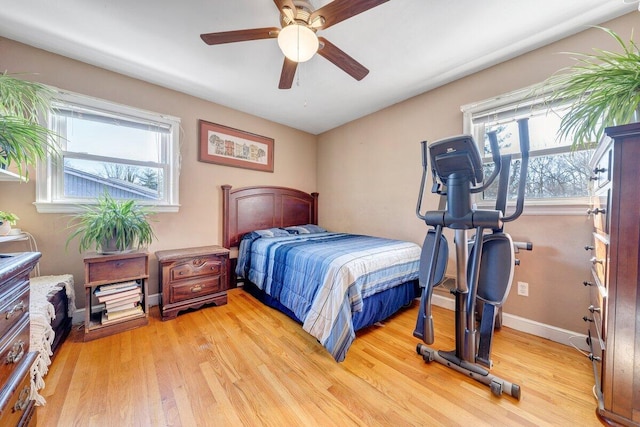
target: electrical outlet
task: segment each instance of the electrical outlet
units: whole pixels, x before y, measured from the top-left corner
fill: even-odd
[[[529,296],[529,287],[528,289],[529,284],[526,282],[522,282],[518,281],[517,283],[518,287],[517,293],[521,296]]]

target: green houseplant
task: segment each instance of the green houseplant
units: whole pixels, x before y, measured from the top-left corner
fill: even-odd
[[[28,179],[28,166],[34,166],[37,160],[45,159],[48,151],[56,152],[55,133],[46,127],[39,124],[38,118],[39,114],[50,110],[53,90],[45,85],[20,79],[13,75],[5,73],[0,73],[0,168],[5,168],[10,165],[14,165],[18,173]]]
[[[72,218],[72,227],[77,227],[67,240],[67,244],[76,237],[80,236],[79,251],[84,252],[94,247],[100,253],[114,253],[130,251],[150,244],[156,236],[148,220],[148,216],[152,213],[149,209],[136,203],[135,200],[117,200],[106,193],[98,199],[96,204],[83,206],[83,211]]]
[[[19,220],[18,216],[10,212],[0,211],[0,236],[7,235],[10,231],[12,225],[15,225],[17,220]]]
[[[597,27],[612,36],[622,49],[619,53],[595,48],[593,54],[571,53],[575,56],[576,64],[559,71],[547,81],[554,89],[550,101],[572,100],[569,109],[561,120],[558,138],[570,138],[574,148],[591,145],[598,142],[603,136],[605,127],[626,124],[638,120],[637,114],[640,103],[640,50],[633,39],[626,43],[620,36],[610,29]]]

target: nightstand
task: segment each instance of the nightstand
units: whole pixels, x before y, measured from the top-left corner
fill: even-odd
[[[159,262],[159,273],[162,292],[161,305],[162,320],[174,319],[180,311],[198,308],[206,304],[224,305],[227,301],[227,291],[229,287],[227,274],[229,259],[229,251],[218,245],[159,251],[155,253]]]
[[[85,271],[85,311],[84,342],[128,330],[148,324],[147,280],[149,275],[148,262],[148,252],[130,252],[107,255],[92,253],[84,257]],[[138,282],[140,289],[140,302],[141,312],[133,316],[128,316],[110,323],[105,323],[103,308],[96,312],[92,309],[92,294],[96,287],[104,285],[111,285],[130,281]]]

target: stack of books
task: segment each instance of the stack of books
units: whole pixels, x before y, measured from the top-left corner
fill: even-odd
[[[141,285],[135,281],[129,281],[99,286],[94,290],[94,294],[100,303],[104,304],[104,309],[102,313],[102,324],[107,324],[145,315],[140,303],[142,294]]]

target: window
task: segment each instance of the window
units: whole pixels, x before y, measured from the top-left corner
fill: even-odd
[[[495,130],[502,154],[512,154],[511,176],[508,199],[514,200],[517,192],[520,160],[520,154],[517,119],[528,118],[530,141],[530,156],[525,198],[527,206],[572,206],[583,210],[588,203],[588,193],[590,173],[589,161],[593,153],[592,149],[573,150],[569,139],[557,140],[557,132],[563,115],[569,105],[568,101],[551,105],[546,102],[548,96],[538,87],[532,87],[482,102],[462,107],[465,133],[471,134],[477,142],[485,164],[485,172],[491,172],[493,166],[487,132]],[[479,205],[492,205],[496,197],[497,181],[481,195],[481,200],[477,200]]]
[[[178,211],[178,194],[179,166],[179,119],[137,109],[75,94],[60,93],[53,105],[53,110],[48,117],[48,125],[58,136],[61,159],[38,163],[37,175],[37,196],[36,205],[39,212],[70,212],[76,210],[78,204],[88,204],[107,191],[113,198],[135,199],[141,204],[152,205],[156,211]]]

